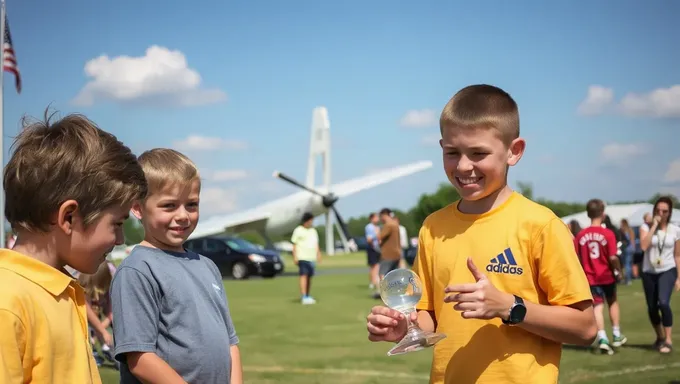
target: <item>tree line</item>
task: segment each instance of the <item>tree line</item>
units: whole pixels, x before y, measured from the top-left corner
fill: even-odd
[[[442,183],[435,192],[422,194],[414,206],[406,211],[394,209],[395,214],[406,229],[410,237],[416,236],[425,218],[435,211],[444,207],[459,199],[460,196],[453,186],[448,183]],[[584,211],[586,202],[566,202],[534,197],[532,184],[525,182],[518,182],[515,189],[524,196],[548,208],[560,217]],[[131,218],[124,223],[125,238],[127,244],[138,244],[143,238],[143,230],[135,219]],[[364,215],[351,218],[345,223],[351,236],[364,237],[364,228],[368,221],[368,212]],[[259,234],[249,232],[238,235],[241,237],[252,242],[264,245],[265,241]],[[646,202],[653,203],[661,194],[657,193],[648,200],[620,201],[611,203],[616,204],[642,203]],[[320,249],[325,249],[325,225],[320,225],[316,227],[319,232]],[[274,242],[290,240],[290,234],[270,238]],[[670,195],[675,207],[680,205],[677,197]],[[334,239],[340,239],[336,229]]]

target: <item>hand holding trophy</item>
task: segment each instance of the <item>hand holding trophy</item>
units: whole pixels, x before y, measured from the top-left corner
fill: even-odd
[[[408,322],[406,334],[395,347],[394,347],[386,354],[390,356],[419,351],[432,346],[446,337],[444,334],[425,331],[421,329],[411,321],[411,314],[416,311],[416,304],[419,302],[422,295],[422,283],[416,274],[410,270],[406,269],[396,269],[386,274],[380,283],[380,294],[382,299],[386,306],[402,313]]]

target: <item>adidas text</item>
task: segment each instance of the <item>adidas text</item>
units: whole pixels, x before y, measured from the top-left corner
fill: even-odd
[[[505,274],[522,275],[524,270],[520,267],[510,265],[506,264],[490,264],[485,267],[488,272],[503,273]]]

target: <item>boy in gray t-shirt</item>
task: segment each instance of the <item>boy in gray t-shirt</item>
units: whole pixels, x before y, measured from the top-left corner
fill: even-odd
[[[210,259],[184,249],[183,243],[195,228],[199,217],[200,178],[195,165],[184,155],[169,149],[155,149],[144,153],[139,158],[149,186],[147,198],[133,205],[132,212],[141,221],[145,231],[145,238],[120,265],[113,279],[111,291],[115,348],[113,353],[120,362],[121,383],[219,383],[242,384],[242,369],[237,337],[231,318],[219,270]]]

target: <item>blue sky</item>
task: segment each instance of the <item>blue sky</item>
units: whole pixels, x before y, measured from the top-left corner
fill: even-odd
[[[48,103],[62,114],[81,111],[140,153],[147,148],[166,146],[180,148],[195,160],[207,177],[205,214],[243,209],[296,190],[270,176],[275,168],[303,180],[305,173],[312,108],[319,105],[327,106],[331,123],[333,180],[337,182],[378,169],[428,159],[435,163],[431,170],[349,197],[337,204],[348,217],[386,206],[409,208],[421,193],[431,192],[446,179],[441,167],[436,118],[447,100],[459,89],[473,83],[491,83],[509,91],[520,105],[521,132],[528,142],[527,154],[511,172],[511,181],[531,181],[538,196],[580,202],[595,196],[610,200],[647,198],[659,190],[680,194],[680,52],[677,48],[679,1],[600,1],[592,3],[400,1],[343,2],[295,1],[94,2],[88,1],[49,2],[8,0],[7,11],[24,86],[21,96],[14,92],[12,74],[5,73],[4,146],[6,162],[10,138],[17,132],[21,115],[41,116]],[[206,144],[205,138],[219,138],[218,144]]]

